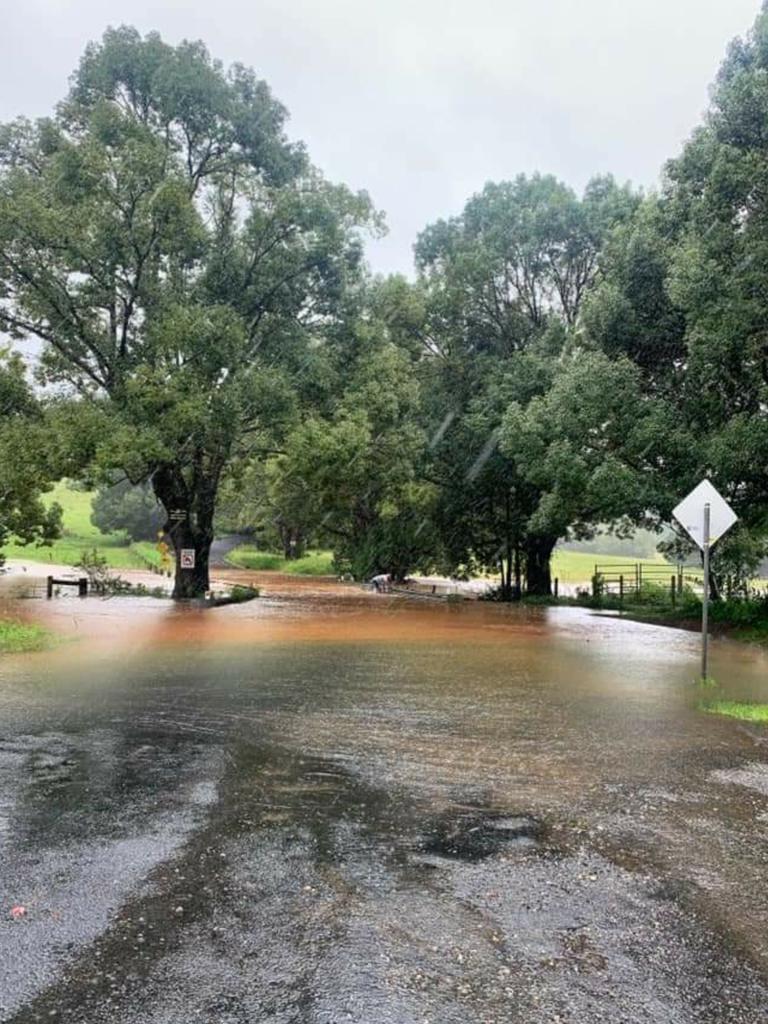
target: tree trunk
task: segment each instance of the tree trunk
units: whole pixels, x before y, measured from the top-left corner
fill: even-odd
[[[285,560],[296,560],[304,556],[305,550],[305,541],[303,533],[301,529],[288,526],[280,525],[278,530]]]
[[[500,600],[506,602],[511,601],[512,597],[511,582],[511,563],[503,556],[499,556],[500,586],[499,594]]]
[[[217,479],[195,475],[192,485],[188,484],[180,470],[172,466],[164,466],[153,475],[153,489],[166,514],[164,530],[175,551],[175,578],[173,596],[175,600],[201,598],[210,590],[209,567],[210,548],[213,540],[213,520]]]
[[[182,523],[168,523],[176,556],[175,577],[173,597],[176,601],[203,597],[210,590],[209,567],[210,548],[213,540],[212,521],[206,529],[194,512],[190,512],[188,520]],[[190,559],[194,564],[189,566]]]
[[[534,596],[551,596],[552,589],[550,565],[552,554],[558,538],[548,536],[532,535],[527,538],[525,542],[526,594]]]

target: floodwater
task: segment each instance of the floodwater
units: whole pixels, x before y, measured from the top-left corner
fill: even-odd
[[[0,1020],[138,1024],[447,1024],[535,1022],[688,1024],[768,1021],[768,732],[699,711],[697,636],[573,609],[529,609],[379,597],[325,581],[292,581],[263,575],[264,599],[209,611],[180,611],[153,600],[19,602],[17,611],[80,638],[45,654],[5,657],[0,667]],[[712,651],[712,673],[730,697],[768,700],[768,657],[758,649],[717,640]]]

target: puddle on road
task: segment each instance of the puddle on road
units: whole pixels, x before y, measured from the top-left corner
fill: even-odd
[[[436,825],[423,847],[424,852],[435,857],[453,858],[469,862],[479,861],[514,847],[534,847],[544,838],[545,830],[543,823],[524,815],[510,815],[503,812],[493,812],[476,808],[473,812],[465,810],[451,813]]]

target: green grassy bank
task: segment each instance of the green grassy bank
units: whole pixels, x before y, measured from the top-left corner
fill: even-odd
[[[42,627],[35,625],[25,624],[14,620],[0,619],[0,653],[13,653],[35,651],[41,650],[51,646],[54,641],[53,635]]]
[[[103,535],[90,521],[92,506],[93,492],[73,489],[65,482],[60,482],[45,497],[47,504],[57,502],[62,508],[63,531],[61,537],[48,546],[9,544],[2,549],[6,559],[17,559],[51,564],[74,565],[78,563],[85,552],[97,548],[100,554],[106,558],[110,567],[117,569],[143,569],[149,564],[159,565],[160,556],[151,542],[132,543],[123,530]]]
[[[311,551],[301,558],[292,560],[286,559],[280,554],[258,550],[247,545],[241,545],[230,552],[226,559],[235,567],[252,570],[282,572],[299,575],[333,575],[333,553],[327,550]]]
[[[722,715],[744,721],[761,724],[768,724],[768,704],[754,703],[724,700],[715,700],[702,703],[701,708],[708,713]]]

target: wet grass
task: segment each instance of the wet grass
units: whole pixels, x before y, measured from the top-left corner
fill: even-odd
[[[768,724],[768,704],[753,703],[725,700],[714,700],[701,703],[701,709],[708,713],[722,715],[753,723]]]
[[[51,646],[53,642],[53,637],[51,633],[39,626],[22,623],[14,620],[0,619],[0,653],[16,653],[42,650]]]
[[[226,559],[234,566],[248,570],[281,572],[299,575],[329,575],[333,573],[333,553],[329,551],[311,551],[301,558],[292,560],[287,559],[278,553],[258,550],[247,545],[241,545],[230,552]]]

